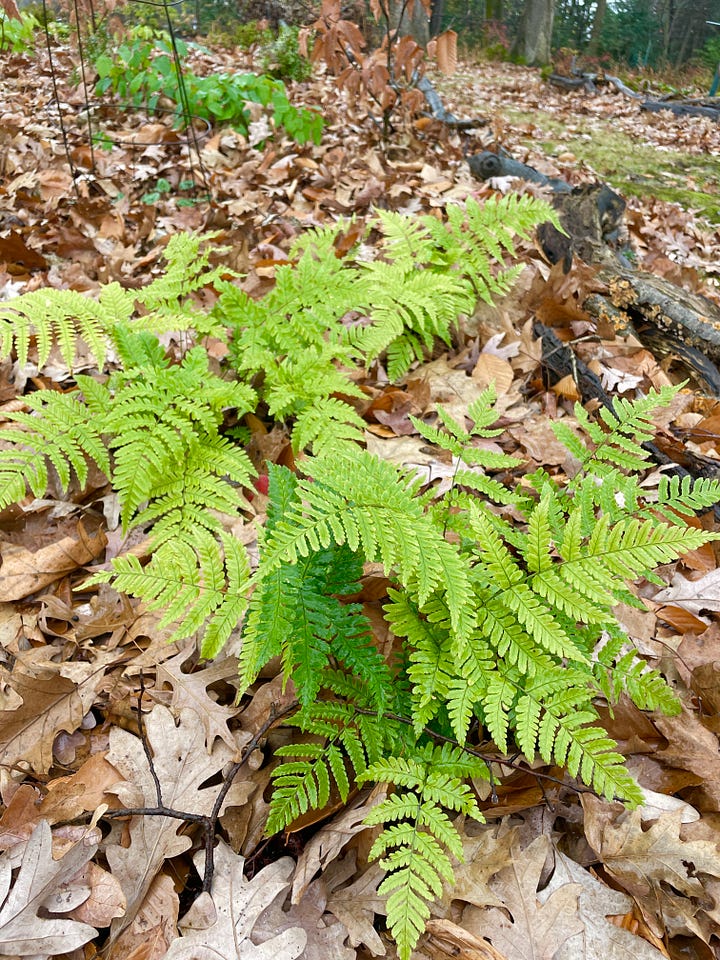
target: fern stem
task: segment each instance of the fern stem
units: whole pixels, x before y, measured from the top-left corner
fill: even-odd
[[[492,772],[492,763],[499,764],[521,772],[527,773],[538,779],[550,782],[567,787],[578,794],[588,793],[594,796],[599,796],[596,791],[583,785],[571,783],[565,780],[532,769],[527,764],[509,757],[502,757],[492,754],[486,754],[466,744],[460,743],[455,739],[437,732],[426,726],[422,728],[422,733],[439,743],[447,743],[480,760],[486,765],[492,789],[492,803],[498,802],[495,787],[494,776]],[[381,714],[383,719],[392,720],[414,728],[413,719],[389,711]],[[374,717],[378,716],[377,711],[352,705],[356,714]]]

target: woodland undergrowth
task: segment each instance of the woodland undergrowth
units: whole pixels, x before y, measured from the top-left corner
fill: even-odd
[[[148,554],[120,556],[93,578],[143,600],[179,638],[199,635],[203,657],[213,658],[241,624],[240,693],[250,691],[264,667],[276,658],[297,692],[297,709],[284,721],[301,735],[279,749],[267,833],[281,831],[308,810],[324,808],[334,790],[344,802],[357,784],[386,783],[393,789],[364,821],[377,832],[370,854],[387,873],[378,891],[387,897],[388,922],[402,958],[409,957],[463,847],[452,816],[481,817],[473,783],[490,777],[490,760],[512,753],[557,764],[598,794],[636,806],[644,797],[601,721],[597,705],[628,696],[639,708],[675,713],[681,708],[668,682],[642,660],[612,612],[618,601],[638,605],[629,584],[718,536],[686,523],[688,517],[720,500],[720,482],[663,477],[652,495],[642,486],[654,410],[672,400],[672,387],[632,401],[619,399],[593,419],[579,404],[575,411],[583,437],[559,421],[552,428],[577,463],[577,473],[563,486],[543,470],[524,475],[521,462],[487,443],[500,434],[491,386],[459,418],[438,407],[436,417],[412,420],[420,435],[452,458],[453,480],[444,493],[365,450],[355,369],[383,363],[391,380],[398,380],[439,341],[449,343],[458,318],[509,290],[520,268],[512,265],[516,240],[555,215],[546,202],[513,196],[447,207],[445,220],[377,212],[371,224],[373,245],[350,222],[307,232],[296,242],[271,291],[255,301],[211,259],[213,238],[178,234],[166,245],[167,271],[139,292],[108,283],[94,300],[68,290],[34,290],[0,307],[0,351],[24,364],[33,350],[41,369],[56,350],[71,368],[81,342],[97,363],[97,375],[75,374],[75,390],[30,392],[0,434],[0,507],[44,495],[50,482],[86,484],[90,465],[106,474],[120,502],[122,528],[148,532]],[[242,419],[251,413],[291,428],[294,469],[270,462],[259,467],[270,478],[267,522],[258,528],[259,564],[230,531],[257,474]],[[380,654],[357,596],[368,563],[380,564],[389,583],[383,616],[402,649],[391,662]],[[229,344],[228,358],[221,370],[211,364],[206,343],[211,336]],[[183,332],[184,349],[172,356],[162,344],[168,331]],[[195,293],[212,287],[220,295],[211,311],[199,308]]]

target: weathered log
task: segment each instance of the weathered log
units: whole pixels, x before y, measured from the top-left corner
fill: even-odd
[[[632,89],[625,84],[616,76],[605,74],[605,79],[619,90],[618,91],[634,99],[642,99],[642,95]]]
[[[569,271],[574,253],[587,263],[600,263],[610,258],[610,262],[616,263],[615,254],[609,251],[608,246],[617,243],[620,234],[625,207],[625,201],[605,184],[597,183],[575,188],[569,193],[559,195],[553,198],[553,205],[558,212],[564,233],[559,232],[549,221],[538,228],[538,238],[545,254],[552,264],[563,260],[565,272]]]
[[[430,115],[448,126],[458,129],[470,129],[481,126],[486,126],[489,122],[486,118],[464,119],[459,119],[445,108],[441,98],[427,77],[423,77],[417,82],[417,87],[423,94],[428,105]]]
[[[701,116],[710,118],[717,122],[720,122],[720,109],[715,108],[675,102],[651,101],[645,101],[640,106],[641,110],[652,112],[656,112],[667,110],[678,116]]]
[[[706,298],[682,289],[662,278],[648,273],[604,269],[600,275],[610,288],[610,299],[614,306],[624,310],[635,323],[641,318],[672,338],[700,351],[715,364],[720,363],[720,308]]]
[[[468,164],[473,175],[479,179],[484,180],[496,177],[514,177],[549,187],[554,191],[560,193],[567,193],[572,189],[568,183],[562,179],[548,177],[535,169],[508,156],[487,151],[468,157]]]
[[[571,90],[584,89],[591,94],[597,91],[594,82],[589,76],[583,75],[576,77],[567,77],[553,73],[548,76],[548,81],[552,84],[566,90]]]

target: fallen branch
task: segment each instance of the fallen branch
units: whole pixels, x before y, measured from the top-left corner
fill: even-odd
[[[439,95],[428,78],[424,76],[417,82],[417,89],[422,92],[429,107],[429,113],[432,118],[440,121],[450,127],[457,129],[470,129],[481,126],[486,126],[489,122],[486,118],[460,119],[446,109]]]
[[[720,122],[720,108],[709,107],[705,106],[698,106],[690,103],[655,101],[648,101],[643,102],[639,109],[650,112],[659,112],[664,110],[668,110],[674,114],[680,116],[697,116],[708,117],[716,122]]]

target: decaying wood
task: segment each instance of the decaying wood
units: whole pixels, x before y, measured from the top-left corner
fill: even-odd
[[[698,116],[707,117],[717,122],[720,122],[720,107],[716,107],[700,106],[696,104],[672,101],[645,101],[640,106],[641,110],[652,112],[656,112],[667,110],[676,115]]]
[[[653,274],[623,270],[613,273],[606,269],[601,272],[601,278],[609,284],[611,304],[633,317],[642,318],[670,337],[701,351],[710,360],[716,364],[720,363],[720,309],[710,300],[680,288],[666,280]]]
[[[458,129],[470,129],[481,126],[486,126],[489,122],[487,118],[460,119],[446,109],[439,95],[428,78],[424,76],[417,82],[417,89],[422,92],[428,105],[430,115],[448,126]]]
[[[642,99],[642,95],[633,90],[625,84],[616,76],[604,73],[588,73],[573,71],[569,77],[558,73],[549,74],[548,81],[552,84],[566,90],[584,89],[588,92],[593,93],[597,91],[597,86],[607,83],[613,86],[620,92],[634,99]]]
[[[564,233],[559,232],[549,221],[538,228],[538,238],[548,259],[553,263],[563,261],[565,272],[569,270],[574,255],[588,263],[601,263],[608,259],[613,264],[617,262],[616,254],[610,249],[618,243],[626,204],[622,197],[605,184],[597,183],[578,187],[569,192],[553,197],[553,205],[558,212]]]
[[[479,179],[484,180],[496,177],[514,177],[545,186],[549,186],[554,192],[568,192],[572,189],[567,182],[559,178],[552,178],[545,175],[533,168],[512,158],[508,154],[484,151],[468,158],[468,164],[473,175]]]

